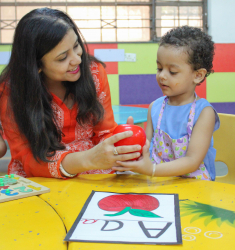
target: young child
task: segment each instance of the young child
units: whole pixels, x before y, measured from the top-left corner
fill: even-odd
[[[215,168],[214,163],[216,151],[213,147],[213,140],[212,136],[213,132],[219,128],[219,118],[216,112],[210,104],[204,99],[197,96],[195,92],[196,86],[200,85],[209,74],[212,73],[214,49],[214,44],[210,37],[198,28],[185,26],[173,29],[161,38],[160,45],[157,54],[157,73],[156,77],[158,84],[162,91],[164,96],[156,100],[150,104],[149,108],[146,132],[147,138],[151,142],[149,151],[149,142],[144,146],[143,155],[138,161],[126,162],[116,162],[123,167],[114,167],[113,170],[124,171],[132,171],[152,176],[179,176],[188,177],[206,180],[215,180]]]

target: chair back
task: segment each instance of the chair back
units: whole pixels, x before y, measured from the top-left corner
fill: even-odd
[[[221,176],[216,176],[216,177],[215,181],[225,183],[235,184],[235,130],[235,115],[225,114],[219,113],[220,122],[220,128],[216,131],[215,132],[213,136],[214,140],[214,147],[216,150],[216,157],[215,161],[219,161],[224,163],[228,166],[228,171],[227,175]]]

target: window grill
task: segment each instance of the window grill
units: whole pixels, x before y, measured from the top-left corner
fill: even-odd
[[[8,44],[12,43],[13,36],[15,28],[19,20],[27,13],[35,8],[46,7],[62,10],[70,15],[81,31],[87,42],[147,42],[158,41],[162,35],[170,29],[177,26],[187,25],[201,28],[207,33],[207,0],[174,0],[170,1],[166,0],[41,0],[0,0],[0,44]]]

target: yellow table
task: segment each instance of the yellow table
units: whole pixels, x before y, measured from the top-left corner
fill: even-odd
[[[70,229],[92,190],[114,192],[127,193],[131,192],[138,193],[178,193],[180,201],[181,220],[181,224],[183,239],[183,244],[174,246],[127,244],[91,243],[70,242],[68,246],[68,250],[87,249],[109,249],[113,250],[118,249],[131,249],[135,250],[142,249],[183,249],[235,249],[235,185],[204,181],[191,179],[173,178],[154,178],[138,175],[83,175],[69,180],[61,180],[41,178],[29,178],[32,180],[50,188],[50,193],[40,195],[41,198],[53,207],[63,221],[67,230]],[[49,224],[45,222],[45,231]]]
[[[0,203],[0,249],[3,250],[67,250],[67,243],[63,242],[66,232],[63,222],[52,207],[42,199],[37,196],[33,196],[16,200]]]

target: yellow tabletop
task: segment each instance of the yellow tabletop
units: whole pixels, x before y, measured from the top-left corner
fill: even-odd
[[[67,249],[67,243],[63,242],[66,232],[64,225],[62,221],[53,208],[37,196],[33,196],[31,197],[24,198],[16,200],[0,203],[0,250],[5,250],[63,250]]]
[[[67,231],[70,229],[90,194],[92,190],[97,191],[101,191],[127,193],[131,192],[138,193],[175,193],[179,194],[181,219],[181,229],[183,237],[183,244],[173,246],[128,244],[95,243],[73,242],[69,242],[68,250],[83,249],[132,249],[136,250],[141,249],[156,249],[156,247],[162,249],[217,249],[235,249],[235,185],[190,179],[174,178],[152,178],[140,175],[82,175],[78,177],[68,180],[63,180],[40,178],[29,178],[32,180],[50,188],[51,192],[39,196],[50,204],[55,210],[64,222]]]

